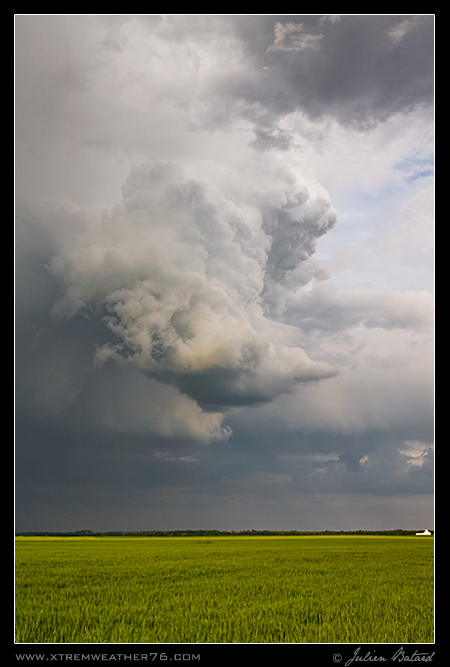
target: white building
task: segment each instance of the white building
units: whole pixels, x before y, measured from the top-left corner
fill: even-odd
[[[426,528],[424,532],[417,532],[416,535],[421,536],[427,536],[431,535],[431,532],[427,529]]]

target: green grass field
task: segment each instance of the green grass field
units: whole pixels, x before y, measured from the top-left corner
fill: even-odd
[[[412,643],[434,642],[433,538],[401,537],[307,537],[138,538],[16,538],[16,642],[21,643]]]

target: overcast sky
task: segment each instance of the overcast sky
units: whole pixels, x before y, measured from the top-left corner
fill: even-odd
[[[16,530],[273,529],[287,530],[433,528],[433,315],[434,243],[433,146],[434,17],[430,15],[16,15],[16,526]]]

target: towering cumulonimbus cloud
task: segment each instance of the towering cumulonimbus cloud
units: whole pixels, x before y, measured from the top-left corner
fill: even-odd
[[[284,189],[270,192],[251,204],[236,203],[211,182],[197,177],[188,177],[178,165],[162,162],[145,164],[132,170],[123,188],[123,202],[98,220],[90,220],[79,234],[70,234],[70,238],[48,262],[48,272],[58,286],[59,294],[52,308],[52,316],[57,322],[81,315],[100,318],[112,335],[107,343],[98,346],[94,357],[98,366],[113,358],[119,365],[130,365],[159,380],[174,385],[207,408],[249,404],[269,400],[300,382],[316,381],[334,375],[335,371],[328,363],[312,361],[299,344],[299,330],[272,319],[271,312],[280,309],[292,283],[301,284],[299,268],[314,252],[316,240],[335,224],[335,213],[323,188],[291,174],[284,179]]]

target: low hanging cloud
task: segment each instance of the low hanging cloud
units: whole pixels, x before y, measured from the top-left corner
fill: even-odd
[[[298,474],[294,474],[293,484],[297,491],[313,491],[342,492],[360,494],[386,495],[397,494],[428,494],[433,493],[434,450],[425,444],[420,456],[420,463],[405,452],[401,452],[395,447],[385,444],[375,449],[365,456],[360,458],[345,454],[340,456],[338,460],[331,460],[320,462],[313,462],[306,466]]]
[[[95,374],[87,385],[79,393],[70,409],[70,417],[73,424],[83,423],[92,431],[137,436],[153,436],[163,441],[183,443],[194,441],[201,445],[226,440],[230,437],[232,430],[223,424],[224,415],[220,412],[204,411],[190,398],[182,393],[175,387],[157,381],[132,368],[116,368],[110,366]]]
[[[123,189],[123,202],[98,220],[91,218],[80,223],[80,212],[74,212],[67,237],[60,239],[59,251],[48,260],[47,269],[60,292],[50,311],[56,324],[79,316],[100,321],[109,334],[109,340],[97,346],[94,363],[99,367],[112,360],[120,367],[132,367],[152,378],[176,387],[209,410],[269,401],[282,392],[291,391],[297,383],[309,383],[333,376],[337,372],[329,363],[311,360],[299,343],[298,330],[269,317],[284,301],[292,284],[301,284],[301,266],[314,252],[317,239],[335,225],[335,212],[321,187],[288,174],[283,191],[275,197],[271,191],[258,202],[250,204],[235,203],[211,182],[187,176],[179,165],[161,162],[145,164],[132,170]]]

